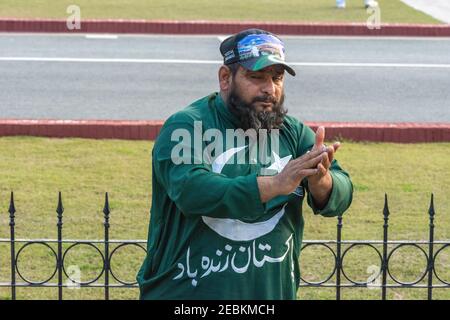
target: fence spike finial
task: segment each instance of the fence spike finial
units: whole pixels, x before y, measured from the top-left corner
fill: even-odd
[[[107,191],[105,194],[105,202],[103,210],[104,216],[104,225],[107,229],[110,227],[109,222],[110,209],[108,193]]]
[[[435,213],[434,204],[434,195],[432,192],[431,197],[430,204],[428,212],[430,217],[434,217]]]
[[[105,195],[105,203],[104,205],[103,212],[105,215],[105,219],[108,215],[109,217],[110,211],[109,200],[108,196],[108,192],[106,192]]]
[[[57,212],[57,216],[58,220],[57,225],[59,230],[62,228],[63,222],[62,223],[64,209],[62,201],[62,198],[61,191],[59,191],[58,199],[58,203],[56,211]]]
[[[388,198],[386,192],[385,194],[385,198],[384,203],[383,214],[385,218],[386,219],[390,214],[388,204]]]
[[[14,213],[16,212],[14,201],[14,196],[13,191],[11,191],[10,202],[9,208],[8,212],[10,213],[10,217],[14,217]]]
[[[58,203],[56,211],[58,214],[58,216],[62,216],[63,212],[64,212],[64,208],[62,202],[62,198],[61,191],[59,191],[58,198]]]

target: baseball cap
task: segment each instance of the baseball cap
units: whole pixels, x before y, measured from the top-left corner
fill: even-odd
[[[277,64],[283,65],[286,71],[293,76],[296,74],[292,67],[285,62],[285,54],[284,43],[275,35],[267,31],[259,29],[248,29],[226,38],[220,45],[220,51],[224,59],[224,64],[227,65],[237,62],[245,68],[252,71],[257,71],[269,66]]]

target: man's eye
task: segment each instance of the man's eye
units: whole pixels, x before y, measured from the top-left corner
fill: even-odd
[[[251,75],[250,77],[253,79],[260,79],[263,77],[259,75]]]
[[[283,80],[283,77],[281,76],[276,76],[278,77],[274,77],[273,80],[278,82]]]

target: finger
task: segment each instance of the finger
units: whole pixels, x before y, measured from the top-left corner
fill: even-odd
[[[327,169],[333,160],[334,156],[334,146],[332,146],[327,148],[327,163],[324,162],[324,166],[325,165]]]
[[[325,176],[327,172],[326,166],[325,168],[322,163],[319,163],[317,168],[318,170],[318,175],[321,176]]]
[[[336,153],[336,152],[340,146],[340,142],[335,142],[332,147],[333,151],[332,149],[328,154],[329,156],[329,160],[330,164],[331,164],[334,158],[334,153]]]
[[[315,149],[313,149],[300,157],[299,157],[292,161],[294,161],[301,162],[309,160],[317,156],[326,151],[326,147],[322,146],[322,147]]]
[[[298,172],[301,177],[308,177],[314,175],[316,175],[318,172],[318,168],[313,168],[315,169],[303,169]]]
[[[330,151],[326,153],[324,155],[321,162],[320,162],[326,170],[327,169],[330,167],[331,163],[330,158],[330,154],[329,152],[334,153],[333,152],[331,149]],[[333,156],[334,155],[331,155],[331,159]]]
[[[334,151],[336,152],[341,145],[341,143],[339,142],[335,142],[333,145]]]
[[[317,148],[321,147],[323,145],[325,136],[325,129],[323,126],[319,126],[316,132],[315,141],[315,145],[313,145]]]
[[[317,156],[313,158],[306,161],[300,162],[298,164],[298,169],[308,168],[312,168],[316,167],[319,162],[321,162],[324,157],[327,157],[327,153],[326,152],[322,152]]]

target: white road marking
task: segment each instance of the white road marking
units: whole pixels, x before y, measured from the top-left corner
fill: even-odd
[[[297,66],[316,67],[365,67],[374,68],[379,67],[384,68],[382,67],[393,68],[391,67],[398,68],[450,68],[450,64],[432,64],[410,63],[339,63],[333,62],[327,63],[329,62],[308,62],[310,63],[292,62],[293,63],[287,62],[291,65]]]
[[[399,41],[450,41],[450,37],[438,37],[426,36],[422,37],[410,36],[403,36],[405,37],[399,36],[346,36],[316,35],[318,36],[310,35],[298,35],[300,36],[292,35],[280,35],[281,39],[316,40],[365,40],[382,41],[386,40]]]
[[[143,59],[109,58],[78,58],[56,57],[0,57],[0,62],[58,62],[91,63],[124,63],[147,64],[222,64],[222,60],[201,60],[179,59]],[[351,67],[374,68],[450,68],[450,64],[397,63],[351,63],[329,62],[288,62],[290,65],[306,67]]]
[[[85,37],[87,39],[118,39],[118,36],[113,34],[86,34]]]
[[[199,60],[177,59],[143,59],[109,58],[77,58],[55,57],[48,58],[44,57],[0,57],[0,61],[8,61],[31,62],[70,62],[93,63],[132,63],[149,64],[153,63],[160,64],[175,64],[173,63],[182,64],[219,64],[223,61],[215,60]]]

